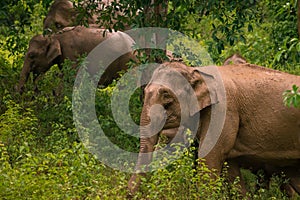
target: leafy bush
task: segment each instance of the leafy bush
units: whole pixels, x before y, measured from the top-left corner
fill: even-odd
[[[299,108],[300,106],[300,96],[299,87],[295,85],[293,85],[292,90],[288,90],[283,93],[284,100],[283,100],[286,106],[290,107],[291,106],[295,106],[293,107]]]
[[[35,150],[37,143],[38,145],[37,138],[38,140],[37,133],[37,119],[33,112],[30,108],[24,110],[17,104],[11,100],[6,100],[5,102],[7,109],[5,113],[0,116],[0,122],[1,120],[0,129],[1,134],[0,139],[5,146],[9,155],[10,161],[12,165],[19,160],[26,154],[30,153],[34,148]]]
[[[173,155],[173,156],[177,158],[172,164],[165,168],[161,168],[156,171],[152,172],[149,178],[145,178],[142,184],[140,193],[134,198],[139,199],[183,199],[187,198],[192,199],[210,199],[231,198],[236,199],[240,196],[238,184],[238,181],[232,186],[225,181],[226,171],[224,176],[215,179],[211,178],[216,176],[214,172],[207,168],[203,161],[199,159],[195,160],[195,155],[197,152],[195,147],[191,147],[187,149],[183,149],[184,153],[182,155],[182,147],[175,145],[176,150]],[[157,163],[159,166],[164,165],[164,162],[169,162],[166,160],[162,160]],[[182,156],[178,159],[179,154]]]

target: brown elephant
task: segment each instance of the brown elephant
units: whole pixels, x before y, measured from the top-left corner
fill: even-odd
[[[32,38],[29,44],[29,47],[25,57],[24,64],[20,76],[18,91],[22,92],[24,85],[27,80],[30,73],[34,73],[34,79],[36,79],[39,75],[44,73],[49,70],[52,65],[57,64],[60,69],[62,68],[62,64],[66,58],[72,61],[76,61],[78,57],[84,54],[87,54],[95,48],[99,44],[108,38],[114,36],[115,39],[120,40],[115,42],[115,45],[110,46],[108,50],[116,53],[120,51],[125,45],[128,46],[132,45],[133,40],[126,34],[121,32],[115,32],[111,33],[106,31],[104,35],[104,29],[90,28],[79,26],[77,27],[69,27],[58,33],[44,36],[42,35],[37,35]],[[107,85],[111,83],[113,79],[119,77],[119,72],[128,68],[127,64],[130,59],[135,59],[135,56],[130,52],[121,56],[111,63],[102,76],[99,82],[100,85]]]
[[[223,64],[223,65],[238,64],[246,64],[247,62],[247,60],[243,57],[240,55],[236,53],[237,54],[234,54],[225,59],[224,63]]]
[[[79,13],[74,7],[72,2],[68,0],[55,0],[51,6],[48,13],[45,18],[43,26],[44,30],[46,30],[54,33],[59,31],[66,27],[74,26],[79,25],[79,23],[76,19]],[[98,7],[97,10],[98,14],[94,14],[90,17],[88,19],[88,24],[93,24],[93,26],[96,26],[97,19],[101,12],[100,11],[106,8],[104,7],[108,5],[114,0],[105,0],[103,1],[99,1]],[[86,6],[84,0],[82,7]],[[121,15],[121,13],[116,13],[116,15]],[[129,26],[126,26],[126,29],[129,29]]]
[[[79,13],[77,9],[74,7],[72,2],[68,0],[54,0],[53,4],[50,7],[47,15],[44,20],[44,30],[54,33],[66,27],[80,25],[77,19]],[[146,26],[153,26],[158,23],[162,21],[161,19],[165,20],[167,14],[168,8],[168,1],[164,0],[164,1],[151,0],[151,5],[145,6],[136,12],[137,16],[142,10],[145,14],[145,19],[149,24]],[[100,0],[94,2],[98,2],[98,6],[95,10],[95,13],[90,16],[87,20],[88,24],[94,26],[99,26],[95,24],[99,24],[98,22],[100,16],[101,16],[101,12],[114,2],[120,3],[118,0]],[[112,29],[117,22],[118,16],[127,17],[126,14],[121,11],[117,11],[111,14],[111,18],[110,27]],[[125,27],[118,27],[122,31],[131,29],[131,24],[130,24],[132,20],[128,19],[123,25]],[[82,1],[82,7],[84,8],[92,2],[89,1]],[[154,21],[151,18],[156,15],[161,17],[156,17]],[[158,43],[160,39],[158,36]],[[113,10],[117,10],[115,7]]]
[[[263,170],[263,177],[260,177],[258,181],[259,183],[268,187],[270,183],[271,178],[273,175],[277,175],[284,174],[289,181],[283,184],[282,188],[286,194],[287,193],[290,197],[296,196],[294,195],[298,193],[300,196],[300,171],[297,169],[283,168],[279,168],[261,163],[255,163],[251,162],[253,163],[248,163],[247,167],[246,165],[245,167],[245,163],[243,167],[251,170],[254,174],[258,175],[259,171]],[[237,53],[230,56],[224,61],[223,65],[229,65],[236,64],[234,65],[242,64],[246,64],[247,60],[239,54],[238,55]],[[231,162],[229,162],[229,172],[232,173],[230,176],[231,181],[234,181],[235,177],[240,174],[239,167],[239,166]],[[242,177],[240,177],[241,183],[243,185],[242,189],[243,191],[241,192],[245,193],[246,191],[244,184],[244,181]],[[234,168],[237,167],[237,169]]]
[[[222,93],[222,85],[215,83],[217,73],[210,71],[211,67],[197,68],[188,67],[179,62],[163,63],[159,68],[155,70],[151,79],[145,90],[144,104],[141,116],[140,151],[136,167],[137,173],[133,174],[128,183],[129,188],[132,193],[136,192],[140,183],[138,176],[143,174],[142,167],[151,165],[153,151],[160,131],[176,128],[184,126],[194,131],[200,142],[198,156],[204,159],[208,167],[220,173],[225,161],[235,164],[238,169],[243,166],[245,161],[249,163],[261,163],[278,168],[286,168],[297,169],[300,161],[300,110],[285,107],[282,101],[282,93],[294,84],[300,84],[300,77],[250,64],[232,65],[216,67],[222,79],[226,95],[225,99]],[[221,133],[217,138],[210,137],[215,132],[210,132],[210,125],[219,114],[214,113],[214,109],[219,105],[223,105],[226,109],[224,120],[219,129],[212,129]],[[187,80],[190,85],[191,89],[181,85],[181,81],[177,81],[178,73]],[[160,82],[166,84],[177,89],[172,91]],[[192,102],[191,96],[195,96],[197,101]],[[180,105],[178,99],[183,99]],[[241,170],[236,170],[238,176]],[[192,122],[198,123],[196,127]],[[210,140],[216,140],[214,144]]]

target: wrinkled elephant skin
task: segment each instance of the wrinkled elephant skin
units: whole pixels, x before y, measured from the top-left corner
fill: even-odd
[[[246,63],[247,64],[220,66],[218,70],[222,78],[226,93],[226,112],[224,125],[219,138],[216,144],[212,149],[204,158],[207,165],[210,169],[214,169],[220,173],[225,161],[233,162],[241,168],[245,160],[249,163],[255,163],[272,166],[276,168],[284,168],[299,169],[300,151],[300,110],[295,108],[289,108],[284,106],[282,97],[282,93],[291,88],[293,84],[300,84],[300,77],[258,66]],[[212,106],[220,103],[218,99],[218,94],[213,94],[215,91],[209,91],[203,77],[210,75],[201,71],[201,67],[196,68],[188,67],[181,63],[173,62],[162,64],[153,74],[150,82],[145,89],[145,101],[141,116],[141,127],[151,123],[149,115],[149,111],[152,105],[160,104],[164,107],[167,118],[164,126],[162,130],[167,129],[176,128],[180,125],[181,113],[185,113],[186,111],[181,112],[180,108],[188,108],[189,105],[180,104],[172,91],[162,85],[154,84],[160,70],[166,77],[174,71],[180,72],[189,82],[193,88],[198,100],[200,117],[197,135],[200,143],[198,155],[201,156],[201,147],[208,129],[210,122],[210,117]],[[149,129],[145,131],[142,128],[141,132],[140,153],[154,152],[154,147],[158,140],[158,133],[152,133]],[[132,175],[128,185],[131,193],[135,193],[138,188],[139,182],[138,173]],[[139,155],[136,168],[139,171],[139,166],[151,163],[152,157],[150,156],[146,158]],[[192,95],[184,89],[178,86],[176,93],[187,96]],[[190,112],[190,117],[193,117],[194,112]],[[152,115],[151,120],[157,117]],[[214,77],[213,73],[210,77]],[[186,101],[187,104],[191,102]]]

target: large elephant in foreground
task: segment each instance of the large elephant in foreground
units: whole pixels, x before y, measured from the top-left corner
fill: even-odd
[[[17,89],[20,93],[22,91],[30,73],[32,72],[35,80],[40,74],[42,74],[49,70],[52,65],[57,64],[60,69],[62,68],[62,64],[66,58],[72,61],[76,61],[82,54],[87,54],[95,48],[99,44],[108,38],[114,37],[115,43],[106,50],[105,51],[117,53],[122,50],[125,46],[129,46],[133,44],[133,40],[126,34],[122,32],[115,32],[111,33],[106,31],[104,35],[104,29],[82,27],[81,25],[76,27],[69,27],[58,33],[44,36],[42,35],[37,35],[32,38],[29,44],[29,47],[24,60],[24,64],[20,76],[19,84]],[[99,84],[102,85],[107,85],[111,83],[113,79],[119,77],[119,72],[128,68],[127,64],[131,59],[135,59],[135,56],[130,52],[121,56],[111,63],[101,77]]]
[[[220,85],[215,85],[216,73],[212,73],[208,67],[192,68],[176,61],[163,64],[155,70],[151,79],[145,89],[145,95],[144,104],[141,116],[140,151],[136,167],[137,173],[133,174],[129,182],[129,188],[132,193],[136,192],[140,182],[139,175],[143,174],[144,167],[150,165],[152,160],[152,154],[160,132],[166,130],[174,129],[184,126],[194,131],[200,142],[198,156],[204,158],[205,162],[210,169],[215,169],[219,174],[226,160],[236,169],[242,167],[248,167],[254,164],[261,166],[269,165],[277,169],[288,168],[294,171],[298,170],[300,165],[300,110],[285,107],[282,101],[282,93],[294,84],[300,84],[300,77],[250,64],[232,65],[217,67],[219,73],[222,79],[226,95],[225,99],[219,91]],[[212,112],[219,104],[226,107],[225,117],[221,128],[214,131],[221,131],[217,138],[206,139],[209,135],[210,125],[218,114]],[[178,74],[185,78],[190,85],[190,89],[181,85]],[[217,141],[210,148],[203,148],[214,139]],[[173,92],[165,84],[177,88]],[[192,102],[191,96],[195,96],[196,101]],[[198,126],[190,122],[197,122]],[[240,171],[238,170],[236,175],[240,175]],[[199,118],[198,122],[194,120]]]
[[[79,23],[76,18],[78,17],[79,11],[74,8],[73,4],[71,1],[67,0],[55,0],[51,6],[48,13],[45,18],[44,21],[44,25],[43,23],[44,30],[49,30],[53,32],[54,33],[59,31],[66,27],[74,26],[79,25]],[[114,0],[101,0],[103,1],[98,1],[98,6],[96,10],[97,10],[98,14],[92,14],[87,20],[88,24],[96,24],[96,23],[98,19],[97,19],[101,13],[100,11],[106,8],[104,7],[108,5]],[[88,1],[83,1],[81,6],[84,7],[82,8],[87,7]],[[115,15],[121,15],[121,13],[115,13]],[[129,27],[125,28],[128,29]]]

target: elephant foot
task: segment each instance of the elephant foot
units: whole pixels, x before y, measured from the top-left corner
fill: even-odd
[[[300,181],[299,177],[294,177],[290,178],[290,179],[288,183],[284,183],[281,187],[282,191],[286,191],[285,192],[288,196],[288,197],[293,199],[298,195],[300,195]]]

